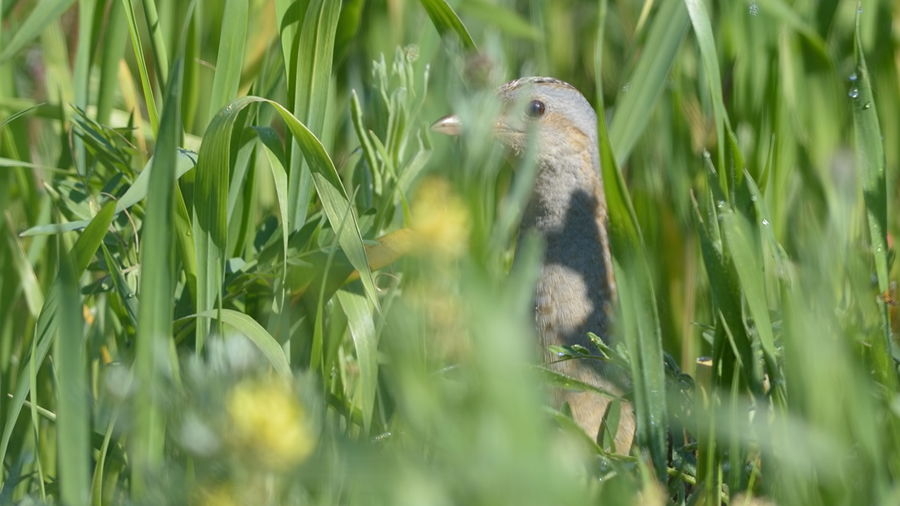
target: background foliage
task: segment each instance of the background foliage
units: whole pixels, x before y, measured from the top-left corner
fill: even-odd
[[[900,499],[900,404],[894,334],[897,322],[894,254],[900,97],[895,2],[834,0],[683,1],[471,0],[192,0],[0,0],[0,290],[0,504],[586,504],[896,504]],[[552,75],[576,85],[601,113],[603,168],[620,293],[618,340],[610,350],[558,350],[565,359],[601,354],[631,370],[640,433],[630,456],[611,455],[609,441],[590,442],[565,415],[545,407],[528,312],[541,246],[520,237],[522,257],[511,263],[517,220],[535,168],[528,160],[511,163],[489,136],[495,86],[521,75]],[[461,141],[432,137],[427,125],[452,110],[468,122]]]

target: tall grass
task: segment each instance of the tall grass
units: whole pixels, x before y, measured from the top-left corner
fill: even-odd
[[[900,86],[893,2],[757,0],[753,2],[433,0],[410,1],[230,0],[225,2],[10,0],[0,3],[0,309],[0,504],[816,504],[896,504],[900,498],[900,403],[895,332],[897,312],[895,249]],[[529,306],[542,246],[515,231],[536,168],[531,160],[511,161],[490,135],[496,85],[526,74],[551,75],[575,84],[600,112],[600,144],[620,298],[615,345],[592,350],[560,349],[561,359],[610,359],[630,371],[639,433],[630,455],[612,455],[609,438],[592,441],[567,416],[546,406],[546,385],[574,383],[537,368]],[[461,141],[432,137],[428,124],[451,111],[469,121]]]

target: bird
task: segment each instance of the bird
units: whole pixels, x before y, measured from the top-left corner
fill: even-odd
[[[529,142],[537,142],[537,175],[519,225],[519,234],[536,234],[543,242],[544,254],[534,294],[534,318],[544,362],[550,369],[620,396],[627,385],[609,363],[593,359],[560,361],[549,350],[550,346],[579,345],[592,350],[588,333],[593,332],[608,345],[613,341],[612,320],[617,293],[608,233],[608,214],[600,166],[596,113],[584,96],[572,85],[553,77],[525,77],[508,82],[497,89],[502,111],[494,126],[496,138],[520,158],[525,152]],[[601,440],[600,427],[612,398],[594,392],[554,389],[552,396],[558,407],[567,402],[574,419],[589,436]],[[627,453],[633,441],[635,430],[635,417],[630,403],[623,403],[614,444],[618,453]],[[451,114],[435,122],[431,128],[438,133],[460,135],[464,127],[459,116]]]

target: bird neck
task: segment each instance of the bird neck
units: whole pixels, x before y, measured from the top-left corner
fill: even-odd
[[[585,152],[573,156],[557,157],[541,159],[539,171],[531,198],[523,215],[520,231],[537,233],[543,240],[546,248],[543,267],[536,290],[536,317],[544,344],[579,344],[590,346],[586,337],[586,332],[594,332],[606,340],[616,291],[607,230],[607,208],[596,157]]]

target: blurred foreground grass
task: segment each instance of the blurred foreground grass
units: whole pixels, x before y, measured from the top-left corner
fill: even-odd
[[[900,500],[900,399],[897,382],[895,252],[900,87],[894,2],[758,0],[752,2],[516,0],[226,0],[222,1],[16,0],[0,2],[0,292],[0,504],[897,504]],[[541,249],[524,238],[516,264],[511,263],[519,210],[529,191],[529,164],[514,169],[489,135],[494,86],[520,75],[551,75],[575,84],[598,109],[609,135],[600,141],[621,299],[617,347],[601,351],[631,370],[641,432],[630,456],[613,455],[575,430],[567,417],[544,406],[545,375],[536,367],[529,307]],[[430,137],[429,123],[452,110],[472,120],[461,142]],[[560,350],[571,360],[602,350]]]

